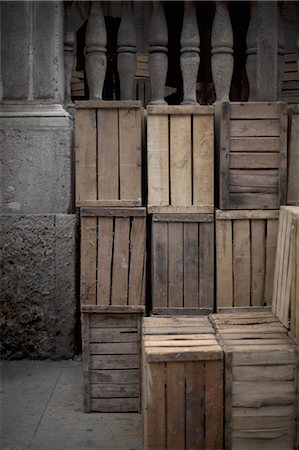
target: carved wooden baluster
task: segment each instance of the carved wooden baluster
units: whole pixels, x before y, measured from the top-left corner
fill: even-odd
[[[246,41],[247,47],[246,71],[249,83],[249,101],[255,101],[257,93],[257,44],[259,24],[258,23],[258,11],[256,1],[252,1],[250,4],[250,21],[247,33]]]
[[[150,52],[149,65],[150,81],[152,97],[151,104],[165,104],[164,96],[164,92],[167,74],[168,62],[167,52],[168,36],[167,25],[163,5],[161,1],[153,1],[153,9],[150,23],[149,38],[149,54]]]
[[[102,99],[102,94],[106,71],[107,62],[106,53],[106,43],[107,43],[105,22],[101,2],[97,1],[92,2],[86,32],[85,47],[86,55],[85,64],[87,81],[90,95],[90,99]]]
[[[181,39],[181,56],[180,61],[183,80],[183,84],[184,96],[182,104],[198,104],[196,96],[196,85],[200,59],[199,54],[199,48],[200,40],[197,22],[195,2],[186,0],[185,3],[184,15]]]
[[[228,2],[215,1],[216,9],[212,30],[212,73],[216,95],[216,101],[228,101],[234,64],[233,53],[233,33],[228,8]]]
[[[67,1],[69,2],[65,2],[65,7],[64,30],[64,60],[65,82],[65,105],[73,105],[71,98],[71,84],[72,72],[74,67],[75,61],[74,47],[75,41],[75,34],[73,30],[71,18],[71,11],[72,1]]]
[[[277,91],[277,99],[279,100],[281,96],[282,87],[285,67],[284,55],[285,51],[285,40],[284,31],[281,13],[281,7],[278,7],[278,56],[277,54],[278,59],[277,63],[278,67]]]

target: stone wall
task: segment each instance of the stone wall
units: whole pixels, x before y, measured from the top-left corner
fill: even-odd
[[[72,358],[74,353],[76,305],[76,267],[77,263],[76,248],[77,218],[74,213],[73,188],[73,119],[63,106],[64,79],[63,58],[63,3],[58,1],[48,2],[1,2],[2,87],[3,101],[0,110],[1,175],[0,180],[0,234],[1,266],[0,281],[1,303],[1,354],[3,358],[13,359],[28,358]]]

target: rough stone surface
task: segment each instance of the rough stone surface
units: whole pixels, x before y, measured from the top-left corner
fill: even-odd
[[[0,146],[2,150],[0,158],[1,173],[0,188],[2,195],[0,210],[3,213],[14,214],[66,213],[72,211],[73,200],[72,177],[73,164],[72,147],[72,120],[67,116],[47,117],[45,112],[35,111],[33,105],[30,112],[23,111],[15,117],[9,117],[14,113],[10,111],[0,112]]]
[[[6,215],[0,216],[1,282],[0,288],[1,294],[1,354],[4,359],[13,359],[30,358],[34,359],[51,358],[68,358],[74,355],[75,316],[76,302],[76,215],[58,214],[56,215]]]

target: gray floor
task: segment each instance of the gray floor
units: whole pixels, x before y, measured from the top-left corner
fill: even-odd
[[[142,450],[142,423],[140,414],[105,414],[97,413],[83,414],[82,409],[82,378],[80,361],[65,361],[61,362],[43,361],[22,361],[8,362],[1,362],[1,450],[21,450],[25,449],[44,450],[85,450],[89,449]]]

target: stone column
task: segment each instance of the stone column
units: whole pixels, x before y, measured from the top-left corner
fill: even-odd
[[[133,100],[134,92],[134,81],[136,70],[136,32],[133,19],[132,2],[130,1],[122,1],[122,14],[121,21],[118,33],[118,51],[117,64],[120,83],[120,96],[121,100]]]
[[[257,62],[257,101],[277,101],[278,81],[278,14],[277,1],[272,1],[270,2],[264,1],[257,2],[259,18],[259,22]]]
[[[212,30],[212,74],[216,95],[216,101],[218,102],[229,101],[229,95],[233,71],[234,60],[233,57],[233,33],[228,8],[228,1],[216,1],[216,10]]]
[[[164,92],[166,81],[168,65],[167,51],[168,37],[168,33],[166,20],[163,5],[161,1],[152,1],[153,9],[150,23],[149,38],[149,53],[150,51],[149,65],[150,81],[152,97],[151,104],[166,104],[164,97]]]
[[[90,13],[87,26],[85,42],[86,59],[85,60],[85,67],[90,99],[96,99],[101,100],[102,98],[103,87],[106,73],[107,62],[106,53],[106,46],[107,42],[105,22],[101,2],[99,1],[92,1],[91,6]]]
[[[65,7],[64,28],[64,60],[65,82],[65,106],[73,106],[73,103],[71,99],[71,83],[73,68],[74,70],[75,60],[74,48],[75,42],[75,34],[73,30],[71,18],[71,11],[72,1],[68,1],[64,3]]]
[[[249,83],[249,101],[256,101],[257,92],[257,43],[259,26],[258,23],[258,13],[256,0],[250,2],[250,21],[247,33],[246,40],[247,48],[246,71]]]
[[[182,104],[198,104],[196,96],[196,85],[199,66],[200,59],[199,54],[199,48],[200,40],[197,22],[195,2],[187,0],[185,3],[183,25],[181,37],[181,56],[180,61],[183,80],[183,84],[184,96]]]

